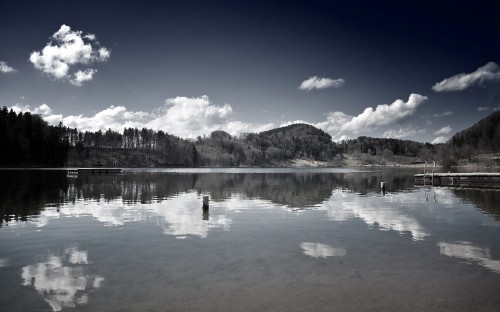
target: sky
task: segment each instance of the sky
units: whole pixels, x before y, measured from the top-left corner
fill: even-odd
[[[92,131],[112,129],[121,132],[124,127],[144,127],[163,131],[186,138],[208,135],[215,130],[223,130],[235,135],[261,131],[298,122],[308,123],[328,132],[335,141],[362,136],[396,138],[435,143],[446,142],[455,132],[468,128],[500,107],[500,44],[495,5],[476,1],[417,1],[219,1],[82,1],[71,3],[67,1],[20,1],[0,0],[0,107],[41,114],[47,122]]]

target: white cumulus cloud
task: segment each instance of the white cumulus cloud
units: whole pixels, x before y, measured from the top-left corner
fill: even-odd
[[[343,86],[345,82],[342,78],[337,79],[325,78],[318,78],[317,76],[313,76],[308,79],[304,80],[299,86],[299,90],[305,90],[309,91],[315,89],[324,89],[332,87],[338,88]]]
[[[28,111],[42,115],[44,119],[51,124],[56,125],[61,122],[66,126],[84,131],[113,130],[121,133],[124,128],[146,128],[158,131],[159,130],[185,138],[195,138],[199,136],[207,135],[216,130],[222,130],[236,136],[245,133],[256,133],[276,128],[276,124],[272,122],[246,122],[232,119],[233,109],[230,104],[213,104],[207,95],[198,97],[187,97],[179,96],[166,99],[165,104],[161,107],[148,112],[130,110],[123,106],[111,106],[90,116],[80,115],[66,115],[53,113],[49,106],[45,104],[34,109],[17,104],[11,108],[17,111]],[[341,112],[331,112],[326,115],[326,120],[314,123],[303,120],[283,122],[280,126],[301,123],[309,124],[329,133],[334,141],[339,141],[362,135],[374,135],[372,130],[399,123],[413,114],[426,97],[416,94],[411,94],[408,101],[397,100],[389,105],[385,104],[379,105],[374,109],[370,107],[357,116],[351,116]],[[385,130],[384,137],[406,137],[416,134],[424,133],[425,129],[415,129],[411,127],[394,130]]]
[[[42,115],[43,119],[54,126],[61,122],[66,126],[72,128],[77,128],[83,131],[94,131],[111,129],[120,132],[126,127],[143,127],[145,123],[155,115],[140,111],[129,111],[123,106],[111,106],[95,114],[94,116],[88,117],[81,115],[73,115],[65,116],[62,114],[53,114],[52,109],[45,103],[33,109],[28,105],[17,104],[8,108],[18,113],[21,112],[29,112]]]
[[[75,67],[87,66],[95,62],[103,62],[108,60],[110,56],[110,51],[106,48],[101,46],[95,39],[95,35],[92,34],[82,35],[82,31],[73,31],[68,25],[62,25],[58,31],[52,35],[50,40],[44,48],[40,51],[35,51],[30,54],[30,60],[36,68],[40,70],[53,79],[66,80],[76,86],[81,86],[83,82],[91,80],[97,70],[91,68],[79,69],[75,69]]]
[[[326,121],[314,123],[302,120],[289,121],[281,124],[280,127],[298,123],[310,124],[329,133],[332,137],[332,141],[340,141],[355,137],[361,134],[369,135],[375,129],[382,127],[400,123],[415,113],[417,109],[428,97],[417,94],[411,94],[406,102],[399,99],[390,104],[384,104],[378,105],[375,109],[368,107],[361,113],[356,116],[352,116],[339,111],[326,113]],[[407,128],[398,130],[386,130],[383,135],[385,137],[394,137],[398,138],[411,136],[416,134],[425,133],[425,129],[418,130]]]
[[[500,69],[498,65],[494,62],[490,62],[485,65],[479,68],[471,73],[462,73],[445,79],[440,82],[435,84],[432,88],[435,92],[454,91],[460,91],[476,85],[479,85],[487,81],[496,80],[500,79]]]
[[[12,73],[17,72],[13,67],[9,66],[6,62],[2,61],[0,61],[0,72],[3,73]]]
[[[447,138],[443,136],[439,136],[435,138],[431,143],[433,144],[437,144],[446,143],[447,139]]]
[[[487,106],[482,106],[484,107],[478,107],[477,110],[480,111],[487,111],[491,108]]]
[[[198,135],[202,135],[221,128],[225,123],[232,112],[232,108],[228,103],[221,106],[211,104],[207,95],[193,98],[179,96],[174,98],[166,99],[165,106],[160,109],[157,117],[148,123],[148,127],[169,132],[174,131],[179,135],[183,137],[194,137]]]
[[[85,70],[80,70],[75,73],[74,74],[72,79],[70,80],[71,84],[75,85],[76,86],[80,86],[84,83],[83,82],[92,80],[93,76],[97,71],[98,70],[92,69],[87,69]]]
[[[414,114],[416,110],[428,97],[417,94],[411,94],[406,102],[399,99],[390,104],[383,104],[379,105],[374,109],[371,107],[366,108],[362,113],[356,116],[350,116],[341,112],[332,112],[328,113],[326,121],[316,124],[316,126],[330,133],[348,132],[357,133],[382,126],[385,126],[397,123],[402,121]]]
[[[435,135],[444,135],[449,134],[452,130],[453,129],[449,126],[444,126],[446,127],[443,127],[439,129],[434,132]]]
[[[90,117],[86,117],[82,115],[76,116],[72,115],[61,118],[58,122],[56,118],[51,123],[57,123],[60,121],[66,126],[73,128],[77,128],[83,131],[94,131],[111,129],[118,132],[122,132],[124,128],[129,127],[138,128],[142,128],[147,121],[152,115],[152,114],[140,111],[129,111],[123,106],[113,106],[113,105],[101,111]],[[45,120],[50,121],[50,116]],[[55,115],[54,117],[57,117],[62,115]]]
[[[348,130],[356,132],[366,128],[369,128],[387,125],[401,121],[414,114],[418,106],[425,101],[428,97],[417,94],[411,94],[407,102],[399,99],[389,105],[385,104],[378,105],[375,110],[371,107],[366,108],[361,114],[355,117],[347,123],[342,126],[342,130]]]
[[[247,123],[240,121],[230,121],[223,127],[224,131],[225,131],[233,135],[237,135],[245,133],[257,133],[269,130],[276,127],[276,126],[273,122],[260,124],[251,123]]]
[[[31,109],[30,105],[23,105],[19,103],[18,103],[8,108],[11,109],[18,114],[20,113],[29,112],[34,114],[38,114],[46,116],[51,114],[52,112],[51,108],[46,104],[44,103],[41,105],[33,109]]]
[[[92,115],[94,116],[53,114],[49,106],[44,104],[32,110],[29,105],[17,104],[9,108],[17,112],[28,112],[40,114],[49,124],[56,125],[61,121],[66,127],[77,128],[82,131],[105,131],[109,129],[120,132],[125,128],[149,128],[157,131],[161,130],[185,138],[195,138],[199,136],[207,135],[216,130],[223,130],[233,135],[238,135],[244,133],[265,131],[275,127],[275,123],[247,123],[235,120],[231,120],[232,108],[230,104],[218,105],[211,103],[207,95],[199,97],[178,97],[166,99],[164,106],[151,112],[129,110],[123,106],[111,106]]]
[[[160,109],[156,117],[145,125],[146,127],[171,133],[186,138],[193,138],[204,135],[216,130],[223,130],[235,135],[246,132],[256,132],[270,129],[275,126],[272,123],[262,124],[245,123],[240,121],[231,121],[230,118],[233,110],[230,104],[216,105],[211,103],[208,96],[204,96],[191,98],[189,97],[177,97],[167,99],[164,107]]]
[[[382,136],[385,138],[393,138],[400,139],[414,135],[417,133],[417,130],[410,128],[404,128],[406,129],[401,128],[398,130],[388,130],[384,132]]]

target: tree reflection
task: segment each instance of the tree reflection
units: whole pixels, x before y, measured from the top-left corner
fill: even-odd
[[[488,215],[496,221],[500,221],[500,205],[497,203],[500,203],[500,191],[496,190],[465,189],[452,189],[454,194],[458,197],[468,202],[472,203],[484,211]]]
[[[380,197],[380,181],[385,182],[387,195],[408,191],[414,188],[414,171],[394,170],[381,170],[358,172],[328,173],[324,172],[266,173],[178,173],[156,172],[127,172],[123,174],[106,176],[80,175],[76,178],[67,178],[64,171],[5,171],[0,178],[0,212],[2,216],[0,226],[12,220],[26,221],[29,216],[38,215],[45,207],[58,207],[62,204],[80,201],[113,202],[120,201],[121,205],[150,204],[163,201],[183,193],[210,194],[210,200],[216,203],[225,201],[236,194],[242,194],[249,199],[260,199],[297,210],[323,205],[338,189],[361,196]],[[500,192],[492,192],[473,190],[454,190],[456,195],[476,203],[479,207],[498,220],[500,215],[496,202],[500,201]]]
[[[58,205],[64,201],[64,197],[60,194],[68,188],[68,182],[64,171],[23,170],[0,170],[0,228],[4,222],[6,223],[13,221],[26,221],[29,216],[38,214],[47,204]]]

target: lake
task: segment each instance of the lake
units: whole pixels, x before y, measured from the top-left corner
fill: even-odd
[[[415,169],[371,169],[203,169],[125,170],[119,175],[100,176],[86,175],[68,176],[64,170],[0,170],[0,311],[391,311],[500,311],[500,192],[492,190],[442,188],[414,185]],[[202,197],[209,195],[209,213],[202,212]],[[380,189],[380,181],[387,182],[385,195]]]

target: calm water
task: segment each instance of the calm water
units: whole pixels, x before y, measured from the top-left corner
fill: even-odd
[[[500,311],[500,192],[496,191],[414,187],[412,170],[313,170],[275,169],[193,170],[180,169],[162,171],[132,170],[113,176],[89,176],[67,177],[64,171],[0,170],[0,311],[378,311]],[[202,195],[210,195],[210,214],[202,214]],[[380,181],[387,182],[387,194],[380,194]]]

